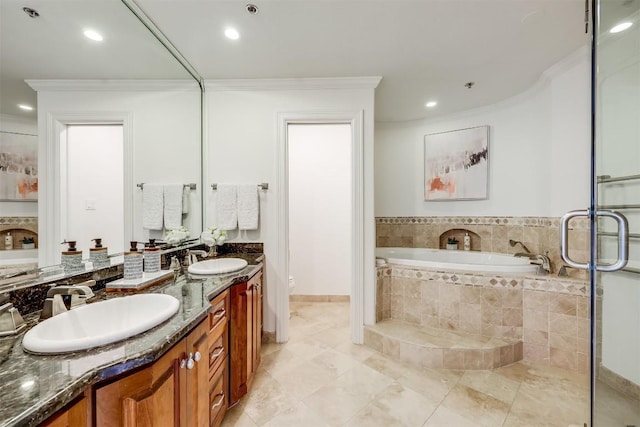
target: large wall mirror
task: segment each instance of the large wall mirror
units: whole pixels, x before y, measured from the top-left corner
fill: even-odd
[[[114,0],[67,1],[49,0],[22,1],[0,0],[0,7],[0,185],[0,273],[36,262],[41,267],[59,263],[63,240],[76,240],[78,249],[87,254],[94,238],[101,238],[112,255],[128,249],[130,240],[145,241],[151,238],[163,239],[169,226],[163,213],[160,223],[149,223],[146,217],[151,209],[165,207],[145,200],[145,191],[163,196],[181,184],[182,213],[171,219],[171,227],[185,226],[193,237],[198,237],[202,228],[201,177],[201,92],[199,83],[136,15],[130,9],[132,3]]]

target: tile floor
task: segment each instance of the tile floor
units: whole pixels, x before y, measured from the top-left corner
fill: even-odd
[[[478,426],[582,426],[588,419],[588,377],[559,369],[518,363],[488,371],[469,371],[419,368],[398,362],[366,347],[352,344],[349,335],[349,303],[325,303],[291,302],[290,342],[282,345],[272,344],[263,346],[262,361],[249,394],[227,413],[223,427],[273,426],[277,427],[362,426],[440,426],[455,427]],[[640,412],[640,408],[625,407],[625,411]]]

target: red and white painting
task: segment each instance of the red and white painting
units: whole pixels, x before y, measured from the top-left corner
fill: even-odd
[[[424,197],[426,201],[463,200],[473,200],[486,199],[488,195],[488,144],[489,126],[478,127],[426,135],[424,140],[425,154],[424,158],[425,166],[425,188]]]
[[[37,157],[37,136],[33,135],[0,131],[0,200],[9,201],[37,201],[38,196]]]

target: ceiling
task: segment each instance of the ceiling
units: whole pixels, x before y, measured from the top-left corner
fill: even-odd
[[[584,0],[178,0],[136,0],[139,5],[205,79],[292,78],[378,76],[383,78],[376,92],[376,121],[400,121],[439,116],[497,102],[526,90],[536,82],[544,70],[590,41],[584,30]],[[10,114],[16,103],[4,101],[17,95],[23,79],[185,79],[188,75],[118,0],[28,0],[0,0],[0,112]],[[105,41],[98,46],[80,35],[82,28],[91,24],[106,32]],[[231,41],[222,35],[226,26],[234,26],[241,34],[240,40]],[[22,10],[23,5],[37,9],[41,16],[36,19],[29,18]],[[260,9],[254,16],[247,12],[246,4],[251,1]],[[640,3],[636,0],[611,0],[621,5]],[[434,109],[427,109],[424,104],[432,99],[439,103]],[[476,82],[472,89],[465,88],[465,82]]]

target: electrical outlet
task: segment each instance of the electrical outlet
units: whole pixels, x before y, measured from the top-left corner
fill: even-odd
[[[93,199],[86,199],[85,202],[85,210],[96,210],[96,201]]]

